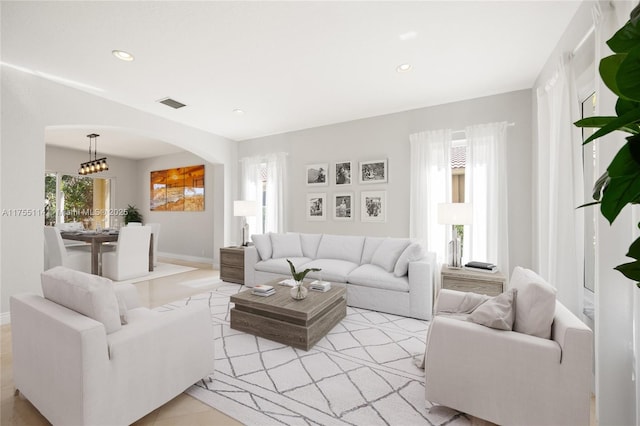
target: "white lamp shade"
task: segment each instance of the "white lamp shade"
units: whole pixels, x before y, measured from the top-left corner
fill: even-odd
[[[473,203],[442,203],[438,205],[438,223],[446,225],[465,225],[472,224],[473,214]]]
[[[256,216],[257,209],[257,205],[256,201],[240,200],[236,200],[238,201],[234,201],[234,216],[242,216],[246,217],[251,216]]]

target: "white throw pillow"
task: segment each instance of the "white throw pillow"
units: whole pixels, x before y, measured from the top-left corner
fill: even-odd
[[[266,234],[252,234],[251,238],[261,259],[262,260],[266,260],[272,257],[272,245],[270,235],[269,233]]]
[[[41,282],[43,293],[45,298],[104,324],[107,334],[117,331],[122,327],[120,318],[119,307],[112,281],[106,278],[77,271],[65,267],[59,266],[41,273]]]
[[[322,236],[322,234],[300,234],[301,245],[303,254],[303,256],[308,258],[315,259],[317,252]]]
[[[270,235],[272,246],[272,256],[274,259],[290,257],[303,257],[299,233],[293,233],[281,234],[271,233]]]
[[[404,276],[408,274],[409,263],[415,261],[422,259],[425,255],[426,250],[424,248],[421,244],[416,242],[417,243],[411,243],[402,253],[398,259],[395,265],[394,270],[394,276],[399,277]]]
[[[378,247],[374,253],[371,260],[371,264],[379,266],[388,272],[393,272],[396,264],[400,256],[410,243],[409,239],[386,238]]]
[[[556,299],[556,290],[541,277],[531,270],[519,267],[515,267],[510,282],[511,287],[517,289],[517,295],[515,319],[513,329],[514,331],[539,337],[549,339],[551,335],[551,327],[555,315]]]
[[[492,328],[497,329],[510,331],[512,330],[515,317],[514,307],[516,300],[517,290],[512,288],[507,291],[487,300],[475,309],[468,317],[469,321]]]

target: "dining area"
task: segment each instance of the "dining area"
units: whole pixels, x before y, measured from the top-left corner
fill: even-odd
[[[157,249],[160,230],[160,224],[151,223],[144,225],[139,222],[130,222],[125,226],[118,229],[84,229],[83,224],[68,223],[58,224],[54,226],[44,226],[45,254],[45,270],[58,266],[64,266],[84,272],[106,277],[114,281],[122,281],[144,276],[153,271],[157,261]]]

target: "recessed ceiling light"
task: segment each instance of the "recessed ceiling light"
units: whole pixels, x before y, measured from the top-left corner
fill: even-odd
[[[131,54],[125,51],[117,50],[113,50],[112,53],[115,57],[121,60],[126,61],[133,61],[135,57]]]
[[[406,72],[412,69],[412,65],[408,63],[402,63],[404,64],[400,64],[396,69],[397,72]]]
[[[243,115],[245,113],[244,110],[237,108],[233,110],[233,113],[237,115]]]

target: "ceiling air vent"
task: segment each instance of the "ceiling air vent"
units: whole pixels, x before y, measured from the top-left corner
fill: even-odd
[[[173,99],[169,98],[164,98],[164,99],[157,101],[172,108],[177,109],[184,107],[186,105]]]

